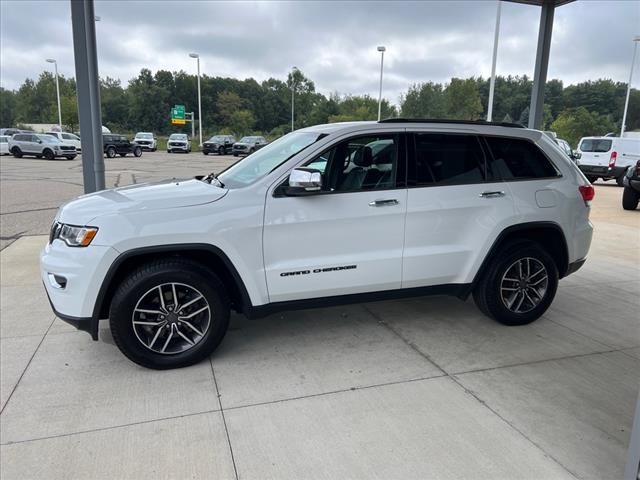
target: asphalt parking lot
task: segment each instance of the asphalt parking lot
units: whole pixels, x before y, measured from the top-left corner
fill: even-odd
[[[622,211],[621,190],[611,182],[597,185],[592,217],[596,230],[588,262],[577,273],[561,281],[556,300],[542,319],[528,326],[508,328],[480,315],[473,303],[446,297],[419,298],[285,313],[250,321],[234,315],[227,337],[208,362],[177,371],[148,371],[128,361],[116,348],[103,321],[100,342],[54,318],[39,280],[37,257],[58,205],[81,193],[81,160],[49,162],[42,160],[0,157],[1,250],[0,255],[0,475],[1,479],[50,478],[245,478],[336,478],[621,479],[640,379],[640,211]],[[105,161],[109,186],[218,171],[236,159],[232,157],[154,153]]]

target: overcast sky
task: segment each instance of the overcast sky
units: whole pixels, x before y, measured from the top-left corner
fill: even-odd
[[[444,82],[453,77],[490,76],[496,6],[496,0],[460,1],[300,2],[114,1],[96,0],[95,10],[102,20],[96,24],[100,75],[122,79],[123,85],[142,68],[195,71],[195,61],[187,56],[189,52],[200,52],[202,72],[208,75],[263,80],[272,76],[283,79],[294,64],[315,82],[317,90],[323,93],[368,94],[377,97],[380,55],[376,50],[376,45],[386,45],[384,96],[395,104],[410,84],[429,81]],[[601,77],[627,82],[633,49],[632,37],[640,33],[640,0],[579,0],[556,9],[548,79],[559,78],[568,84]],[[0,86],[15,89],[27,78],[36,78],[42,70],[53,67],[44,58],[57,58],[60,74],[75,77],[69,0],[42,1],[0,0]],[[539,7],[503,2],[497,72],[502,75],[533,74],[540,11]],[[636,63],[634,86],[640,85],[639,59]]]

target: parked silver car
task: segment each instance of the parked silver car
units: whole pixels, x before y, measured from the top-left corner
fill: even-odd
[[[189,138],[186,134],[179,134],[175,133],[170,135],[167,144],[167,153],[172,153],[176,151],[179,151],[187,153],[191,153],[191,142]]]
[[[75,146],[61,142],[58,138],[45,134],[18,133],[13,135],[9,141],[9,151],[17,158],[27,155],[34,156],[37,158],[45,158],[49,160],[62,157],[70,160],[75,158],[77,154]]]

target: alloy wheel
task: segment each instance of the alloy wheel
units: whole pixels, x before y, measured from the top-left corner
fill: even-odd
[[[502,278],[500,285],[500,293],[502,301],[506,308],[515,313],[521,314],[529,312],[538,306],[545,296],[549,285],[549,278],[547,270],[543,263],[537,259],[532,257],[526,257],[517,260],[507,268]]]
[[[154,287],[142,295],[135,306],[132,316],[132,326],[137,339],[147,348],[156,353],[166,355],[182,353],[196,346],[204,337],[210,328],[212,321],[212,309],[203,294],[194,287],[183,283],[164,283]]]

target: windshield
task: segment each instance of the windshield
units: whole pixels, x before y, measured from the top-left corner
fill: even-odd
[[[149,133],[137,133],[136,136],[136,138],[148,139],[152,139],[153,138],[153,134]]]
[[[581,142],[580,147],[581,152],[607,152],[611,149],[612,141],[608,139],[586,139]]]
[[[224,183],[225,187],[232,188],[239,188],[250,184],[265,176],[284,162],[317,141],[325,135],[312,132],[292,132],[258,150],[232,166],[220,174],[219,178]]]
[[[257,137],[252,136],[248,136],[242,138],[239,143],[250,143],[254,142]]]
[[[217,135],[219,136],[214,136],[209,139],[208,141],[211,142],[223,142],[224,140],[224,136]]]
[[[171,140],[187,140],[187,136],[184,134],[173,134],[168,138]]]

